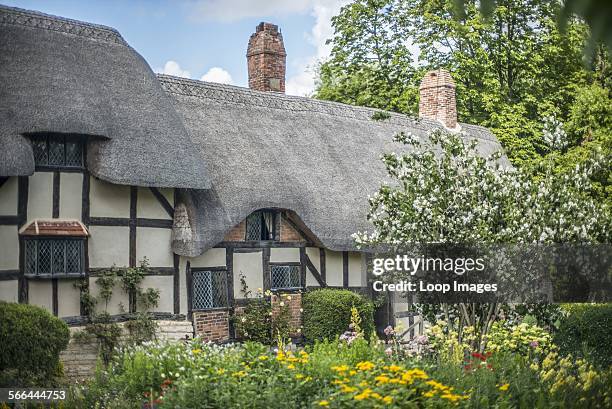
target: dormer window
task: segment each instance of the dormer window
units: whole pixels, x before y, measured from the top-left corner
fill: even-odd
[[[245,240],[250,241],[273,240],[277,240],[277,226],[278,212],[271,210],[260,210],[253,213],[247,217],[246,224],[246,235]]]
[[[84,145],[82,140],[77,137],[69,135],[54,135],[36,135],[31,137],[32,144],[36,168],[41,169],[50,168],[54,169],[61,168],[73,168],[80,169],[84,167]]]

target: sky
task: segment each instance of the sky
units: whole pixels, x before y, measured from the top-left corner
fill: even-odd
[[[348,0],[132,0],[128,1],[114,0],[93,1],[63,0],[0,0],[3,4],[113,27],[118,30],[129,44],[144,57],[155,72],[247,87],[246,47],[250,36],[259,22],[264,21],[277,24],[282,32],[287,54],[286,93],[293,95],[310,95],[314,88],[314,69],[318,61],[324,60],[329,54],[329,47],[324,43],[333,33],[330,20]]]

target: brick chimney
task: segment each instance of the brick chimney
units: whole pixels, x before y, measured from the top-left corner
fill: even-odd
[[[247,56],[249,83],[249,87],[256,90],[267,91],[285,92],[285,83],[286,55],[282,35],[277,25],[261,22],[256,28],[256,32],[252,34],[249,40],[247,52]]]
[[[420,93],[419,110],[419,117],[424,117],[437,120],[443,124],[446,128],[454,130],[458,128],[457,123],[457,119],[455,89],[455,84],[449,72],[442,69],[427,72],[422,80],[419,89]]]

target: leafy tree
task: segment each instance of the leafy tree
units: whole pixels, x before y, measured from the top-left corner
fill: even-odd
[[[609,243],[611,238],[611,208],[608,203],[598,201],[587,192],[592,175],[611,166],[610,157],[596,155],[562,174],[556,171],[554,160],[542,161],[537,167],[517,169],[505,166],[498,153],[485,157],[478,154],[476,140],[468,141],[467,136],[448,133],[438,129],[430,133],[427,145],[410,133],[399,133],[394,140],[404,143],[408,149],[400,153],[387,153],[382,157],[392,182],[383,184],[377,193],[369,199],[370,211],[368,216],[374,227],[373,231],[355,233],[355,240],[362,246],[382,245],[402,246],[417,243],[440,243],[464,245],[502,243]],[[499,313],[501,304],[460,304],[454,305],[442,304],[449,331],[457,324],[449,317],[459,317],[459,334],[464,326],[475,327],[479,334],[477,347],[484,348],[482,341]],[[509,265],[509,276],[514,276],[516,271]]]
[[[406,39],[407,34],[405,24],[398,20],[397,4],[384,0],[358,0],[342,8],[341,14],[332,18],[332,23],[335,28],[335,36],[327,42],[332,44],[331,59],[319,67],[319,84],[317,90],[317,98],[390,110],[400,112],[416,112],[418,88],[416,70],[412,64],[412,57]]]
[[[316,97],[320,98],[414,114],[417,100],[417,85],[425,69],[444,67],[450,70],[456,83],[459,120],[489,127],[498,136],[512,162],[517,165],[535,160],[549,152],[542,138],[543,118],[554,117],[561,122],[567,122],[577,91],[596,81],[605,87],[610,82],[610,58],[607,50],[600,46],[593,60],[593,69],[587,69],[583,61],[583,44],[588,35],[587,26],[574,18],[569,19],[564,31],[558,29],[557,17],[561,9],[560,2],[555,0],[497,0],[488,17],[482,15],[475,0],[464,0],[464,8],[459,9],[455,0],[358,0],[341,9],[340,14],[332,20],[336,33],[330,41],[333,46],[330,59],[321,65]],[[421,51],[416,65],[409,44],[415,45]]]

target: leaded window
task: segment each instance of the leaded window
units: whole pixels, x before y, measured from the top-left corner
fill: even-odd
[[[227,270],[205,270],[201,271],[192,271],[192,310],[204,310],[218,308],[223,308],[228,306]]]
[[[52,277],[56,276],[77,275],[84,274],[84,240],[80,239],[45,239],[38,238],[24,240],[25,254],[25,274],[31,276],[47,276]]]
[[[37,135],[32,137],[32,144],[35,162],[36,167],[51,168],[81,168],[84,166],[83,159],[84,145],[82,141],[72,136],[66,135]]]
[[[247,217],[246,224],[246,235],[245,239],[249,241],[270,240],[277,240],[276,236],[277,228],[276,228],[278,212],[270,210],[261,210],[252,213]]]
[[[301,282],[300,265],[273,265],[270,267],[271,283],[271,289],[292,289],[301,288],[302,284]]]

